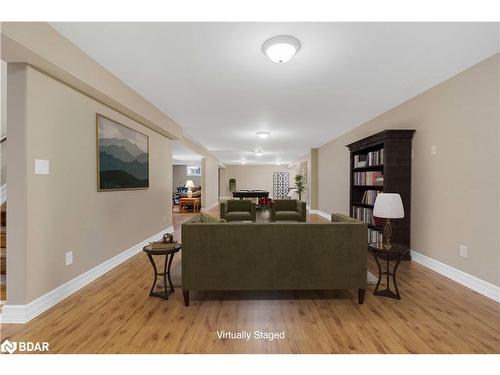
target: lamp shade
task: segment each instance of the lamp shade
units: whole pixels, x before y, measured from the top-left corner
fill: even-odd
[[[195,186],[192,180],[187,180],[185,186],[185,187],[190,188],[194,188]]]
[[[373,212],[373,216],[381,218],[395,219],[404,217],[404,211],[402,202],[400,194],[395,193],[379,193],[376,198]]]

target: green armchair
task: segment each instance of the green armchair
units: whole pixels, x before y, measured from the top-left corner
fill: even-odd
[[[228,200],[220,203],[220,218],[225,220],[229,222],[232,221],[249,221],[256,222],[256,204],[249,200]]]
[[[271,207],[271,222],[280,221],[287,221],[306,222],[306,202],[298,201],[296,200],[285,199],[281,200],[274,200],[273,204]]]

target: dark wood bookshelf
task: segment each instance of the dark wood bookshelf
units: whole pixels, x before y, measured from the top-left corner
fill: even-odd
[[[371,171],[379,171],[383,170],[383,165],[376,165],[374,166],[360,167],[354,168],[352,169],[356,172]]]
[[[353,206],[357,206],[367,208],[372,208],[375,206],[372,204],[367,204],[359,202],[355,202],[354,201]]]
[[[399,193],[402,199],[405,215],[404,219],[391,219],[393,232],[392,237],[392,242],[410,247],[411,189],[411,168],[412,140],[415,130],[385,130],[347,145],[350,151],[350,215],[353,216],[353,206],[373,209],[373,205],[362,203],[363,193],[367,190],[376,190],[387,193]],[[382,173],[384,178],[383,185],[354,185],[354,172],[369,172],[378,171]],[[354,159],[356,155],[366,155],[370,152],[383,150],[383,164],[354,168]],[[383,232],[383,227],[369,224],[369,229]],[[410,259],[409,252],[405,259]]]

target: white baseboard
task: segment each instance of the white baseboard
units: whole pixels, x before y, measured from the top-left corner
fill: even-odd
[[[307,208],[309,212],[309,214],[315,214],[324,218],[330,221],[331,219],[331,215],[324,212],[320,210],[313,210],[309,208]]]
[[[173,232],[174,228],[171,226],[137,244],[91,269],[31,302],[24,305],[11,305],[7,304],[2,307],[2,311],[0,318],[0,323],[9,323],[22,324],[26,323],[55,305],[93,281],[100,277],[125,261],[142,251],[142,248],[150,242],[159,238],[166,232]]]
[[[219,204],[219,202],[216,202],[211,205],[207,207],[202,207],[201,210],[202,212],[206,212],[209,211],[214,208],[218,206]]]
[[[462,285],[498,302],[500,302],[500,287],[490,283],[452,267],[431,258],[411,249],[411,256],[412,260],[446,277]]]

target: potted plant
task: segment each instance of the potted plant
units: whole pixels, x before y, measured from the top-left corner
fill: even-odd
[[[304,176],[302,175],[295,175],[295,188],[300,200],[302,200],[302,195],[305,190],[304,180]]]

